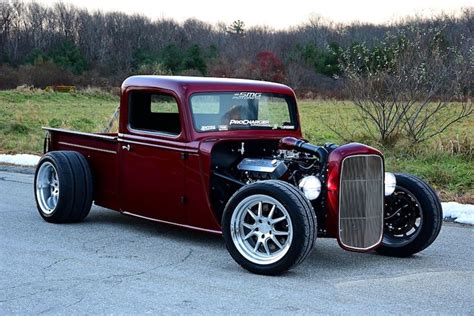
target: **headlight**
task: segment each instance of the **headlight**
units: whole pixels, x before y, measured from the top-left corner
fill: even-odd
[[[385,186],[385,196],[387,196],[391,195],[395,191],[396,185],[396,178],[394,174],[393,173],[385,172],[385,178],[384,182]]]
[[[313,176],[307,176],[302,179],[299,184],[299,187],[303,192],[305,196],[308,200],[312,200],[316,199],[320,195],[321,189],[321,182],[317,177]]]

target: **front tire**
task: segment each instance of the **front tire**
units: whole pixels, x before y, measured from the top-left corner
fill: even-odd
[[[45,221],[53,223],[81,222],[89,213],[91,208],[93,197],[93,186],[92,175],[87,161],[83,155],[77,152],[71,151],[53,151],[44,155],[39,162],[36,170],[34,182],[34,190],[38,212]]]
[[[266,275],[277,275],[302,262],[310,253],[314,245],[316,237],[316,218],[311,204],[299,190],[286,182],[275,180],[268,180],[254,183],[243,187],[232,196],[226,206],[223,214],[222,225],[223,236],[228,250],[233,259],[244,268],[254,273]]]
[[[407,257],[419,252],[431,245],[439,234],[442,223],[442,209],[441,204],[434,190],[426,183],[420,179],[412,175],[402,174],[396,174],[396,188],[393,194],[385,198],[385,206],[384,235],[381,245],[375,250],[380,254],[389,256],[400,257]]]

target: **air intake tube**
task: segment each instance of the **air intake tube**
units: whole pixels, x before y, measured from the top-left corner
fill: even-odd
[[[324,147],[313,145],[303,140],[292,137],[285,137],[280,140],[279,145],[279,149],[294,150],[298,150],[304,152],[311,153],[317,155],[321,163],[326,163],[328,156],[328,151]]]

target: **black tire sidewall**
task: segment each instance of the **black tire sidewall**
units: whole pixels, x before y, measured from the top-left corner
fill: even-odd
[[[264,182],[249,185],[238,191],[229,201],[224,210],[222,221],[222,230],[227,249],[236,262],[248,270],[257,274],[274,275],[282,273],[292,267],[296,262],[300,256],[303,249],[306,228],[301,213],[297,210],[301,207],[296,203],[285,193],[277,187],[269,185]],[[259,265],[250,261],[240,254],[235,245],[231,237],[230,226],[232,215],[237,205],[244,199],[249,196],[260,194],[266,195],[278,200],[286,209],[290,216],[293,232],[293,238],[288,252],[278,261],[274,263],[266,265]]]
[[[401,174],[395,174],[397,184],[397,188],[401,188],[412,194],[416,199],[421,207],[422,217],[422,221],[420,229],[417,236],[413,240],[407,244],[397,247],[396,244],[385,244],[382,240],[382,245],[376,250],[380,253],[395,256],[406,257],[423,250],[432,243],[439,233],[441,227],[442,217],[442,209],[438,198],[434,190],[427,184],[420,179],[411,175]]]

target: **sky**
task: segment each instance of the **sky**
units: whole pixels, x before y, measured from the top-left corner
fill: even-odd
[[[356,0],[242,0],[234,1],[192,0],[74,0],[62,0],[62,2],[74,4],[79,7],[85,7],[91,10],[112,11],[119,11],[129,13],[140,13],[153,19],[164,18],[173,18],[180,22],[190,18],[194,18],[211,23],[222,22],[228,24],[238,19],[243,20],[246,26],[261,25],[267,25],[277,29],[283,29],[303,23],[316,15],[335,22],[349,23],[354,21],[367,22],[378,24],[396,20],[402,17],[418,15],[425,16],[432,16],[443,12],[448,13],[455,13],[464,7],[474,6],[474,0]],[[52,4],[58,0],[39,0],[39,3]]]

